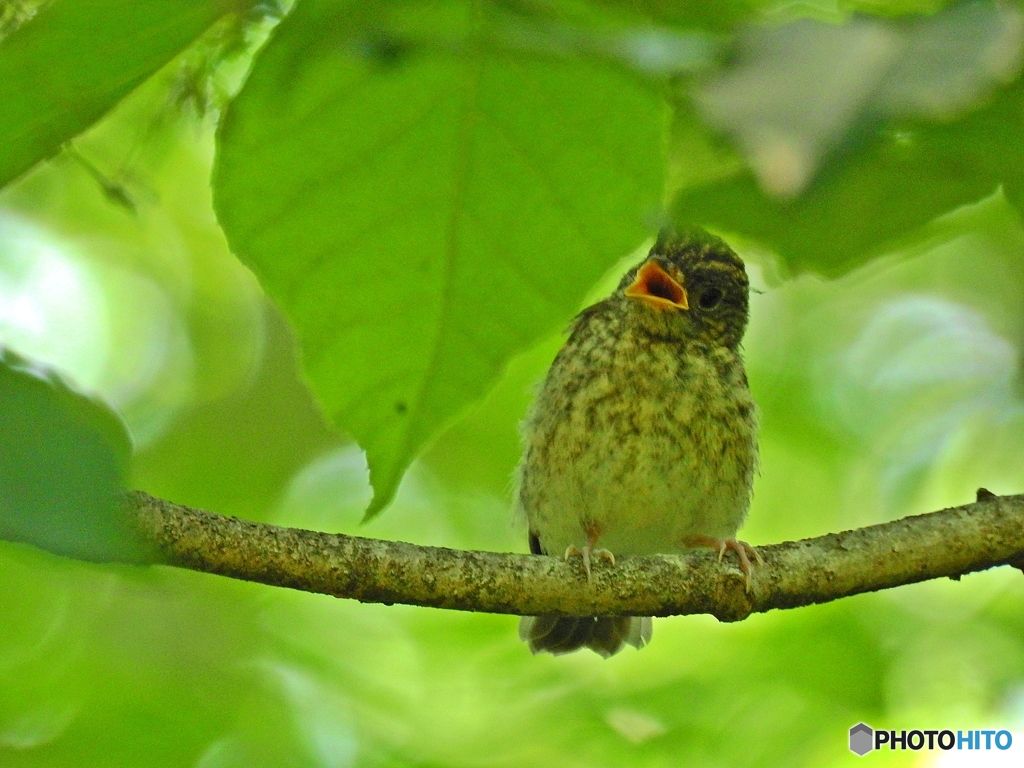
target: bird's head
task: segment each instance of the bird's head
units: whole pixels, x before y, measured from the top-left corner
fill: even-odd
[[[667,229],[662,231],[646,259],[625,274],[616,292],[634,321],[654,335],[676,337],[683,341],[691,340],[734,349],[739,346],[748,320],[749,284],[742,260],[724,241],[699,229],[681,231]]]

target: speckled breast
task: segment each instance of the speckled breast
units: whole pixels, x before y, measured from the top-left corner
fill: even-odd
[[[588,529],[601,532],[596,545],[621,555],[682,551],[686,536],[733,537],[747,510],[757,457],[755,411],[739,354],[726,348],[689,349],[674,340],[646,337],[621,328],[605,327],[599,332],[574,334],[551,368],[525,428],[525,450],[520,472],[519,504],[546,552],[560,555],[568,546],[586,544]]]

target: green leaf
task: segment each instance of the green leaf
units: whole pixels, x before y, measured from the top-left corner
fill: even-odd
[[[416,451],[449,420],[488,389],[510,357],[570,318],[594,280],[645,237],[644,219],[657,211],[662,173],[662,101],[622,68],[567,56],[553,57],[479,44],[495,31],[486,10],[471,2],[402,6],[362,30],[345,10],[325,0],[304,0],[280,26],[222,121],[215,182],[215,206],[233,249],[255,272],[294,325],[301,343],[305,372],[325,412],[366,450],[375,493],[368,517],[385,507]]]
[[[189,45],[226,12],[239,5],[237,0],[120,0],[57,0],[47,4],[37,16],[0,43],[0,181],[2,187],[42,160],[55,156],[62,144],[88,128],[142,82]]]
[[[131,530],[119,507],[120,491],[132,443],[120,418],[104,404],[77,391],[52,371],[23,359],[8,350],[0,349],[0,539],[29,543],[60,555],[95,561],[146,562],[151,559],[147,549]]]

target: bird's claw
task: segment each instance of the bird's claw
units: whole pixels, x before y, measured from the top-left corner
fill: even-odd
[[[589,544],[580,549],[573,545],[568,546],[564,555],[564,560],[568,561],[570,557],[581,556],[586,574],[588,583],[593,583],[591,563],[593,558],[604,559],[614,566],[616,561],[613,553],[605,548],[595,549]]]
[[[745,579],[745,588],[748,593],[752,591],[753,577],[753,567],[751,563],[752,557],[759,567],[764,565],[764,560],[757,550],[746,542],[731,538],[723,539],[701,536],[694,536],[685,540],[684,545],[691,547],[711,547],[718,550],[718,559],[721,563],[726,551],[731,550],[735,552],[739,561],[740,569]]]
[[[720,544],[718,560],[721,561],[726,551],[730,549],[736,553],[740,564],[740,569],[745,578],[745,588],[748,593],[752,591],[752,574],[753,568],[750,560],[751,556],[759,566],[764,566],[764,560],[754,547],[745,542],[732,539],[725,539]]]
[[[593,550],[592,551],[593,556],[608,561],[610,565],[616,565],[616,560],[614,555],[611,551],[601,548]]]

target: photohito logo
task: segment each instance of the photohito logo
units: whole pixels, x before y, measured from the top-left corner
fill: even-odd
[[[850,750],[860,756],[864,756],[874,748],[873,741],[873,729],[869,726],[862,722],[852,727],[849,732],[849,746]]]
[[[891,751],[896,749],[918,751],[924,749],[930,750],[939,749],[946,751],[953,750],[1009,750],[1014,739],[1008,730],[958,730],[954,733],[950,730],[874,730],[862,721],[849,729],[849,749],[861,757],[872,751],[882,749],[887,743]]]

